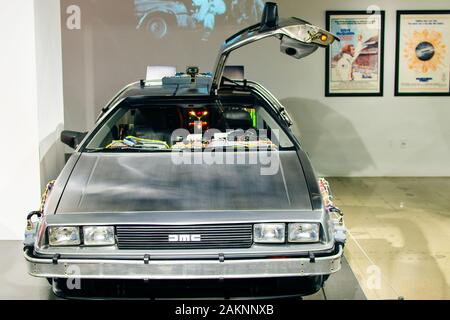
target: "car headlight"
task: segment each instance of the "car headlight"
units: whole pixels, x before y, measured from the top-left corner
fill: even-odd
[[[80,238],[79,227],[49,227],[48,230],[49,242],[50,246],[75,246],[81,244]]]
[[[110,226],[91,226],[87,227],[83,227],[84,244],[87,246],[96,246],[115,245],[115,236],[114,227]]]
[[[288,241],[296,243],[311,243],[318,242],[319,240],[320,229],[320,225],[316,223],[291,223],[288,227]]]
[[[254,225],[254,243],[285,243],[285,223],[271,223],[269,224],[258,224]]]

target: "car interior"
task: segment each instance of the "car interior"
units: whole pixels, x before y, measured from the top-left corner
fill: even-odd
[[[162,104],[130,106],[125,104],[106,120],[101,128],[90,141],[87,146],[87,150],[124,149],[136,148],[165,150],[163,149],[171,149],[176,145],[191,148],[193,140],[200,142],[203,148],[212,145],[211,142],[221,140],[241,142],[240,147],[245,142],[251,141],[270,142],[270,146],[280,145],[280,139],[283,143],[282,147],[292,146],[288,138],[269,114],[262,107],[242,104]],[[186,132],[182,141],[179,136],[174,136],[174,132],[181,129]],[[209,140],[205,141],[208,132],[216,133]],[[228,133],[228,135],[222,135],[218,133]],[[283,137],[278,137],[280,131]]]

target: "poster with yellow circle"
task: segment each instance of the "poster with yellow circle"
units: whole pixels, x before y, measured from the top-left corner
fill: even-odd
[[[435,11],[413,12],[404,11],[398,13],[397,52],[396,95],[450,95],[450,11]]]

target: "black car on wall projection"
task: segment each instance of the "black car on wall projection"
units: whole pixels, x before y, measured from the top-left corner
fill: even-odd
[[[281,52],[298,59],[307,56],[318,48],[330,45],[335,39],[333,35],[298,18],[278,19],[276,4],[268,3],[261,23],[245,29],[226,40],[219,54],[214,75],[200,74],[196,68],[189,68],[186,73],[168,76],[157,82],[143,80],[123,88],[103,110],[94,129],[88,134],[64,131],[61,140],[76,150],[45,197],[41,211],[35,213],[40,219],[31,223],[33,212],[29,217],[24,253],[31,275],[49,279],[56,294],[74,297],[78,291],[70,287],[70,280],[81,280],[81,289],[92,288],[91,295],[106,296],[121,286],[136,286],[152,296],[160,292],[149,288],[177,283],[179,289],[183,283],[191,289],[196,285],[220,289],[227,285],[237,290],[218,291],[217,296],[254,296],[309,295],[319,290],[329,276],[339,270],[345,242],[345,226],[329,199],[329,188],[324,180],[318,180],[305,153],[289,128],[293,122],[278,100],[259,84],[251,81],[229,79],[242,73],[242,68],[225,68],[229,54],[240,47],[268,37],[277,37],[281,42]],[[177,288],[171,295],[183,294]]]
[[[242,25],[255,23],[260,16],[264,7],[264,0],[250,0],[246,1],[230,0],[134,0],[135,12],[138,19],[137,29],[145,30],[155,39],[162,39],[169,35],[175,29],[202,30],[209,33],[214,30],[218,20],[225,24]],[[203,40],[207,40],[206,36]]]

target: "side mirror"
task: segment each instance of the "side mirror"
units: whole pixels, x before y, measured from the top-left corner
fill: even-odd
[[[61,134],[61,142],[62,142],[68,146],[73,149],[76,149],[77,147],[81,142],[87,134],[87,132],[83,133],[82,132],[70,131],[63,131]]]
[[[279,22],[278,7],[279,6],[275,3],[271,2],[266,2],[262,15],[260,32],[271,30],[277,27]]]

